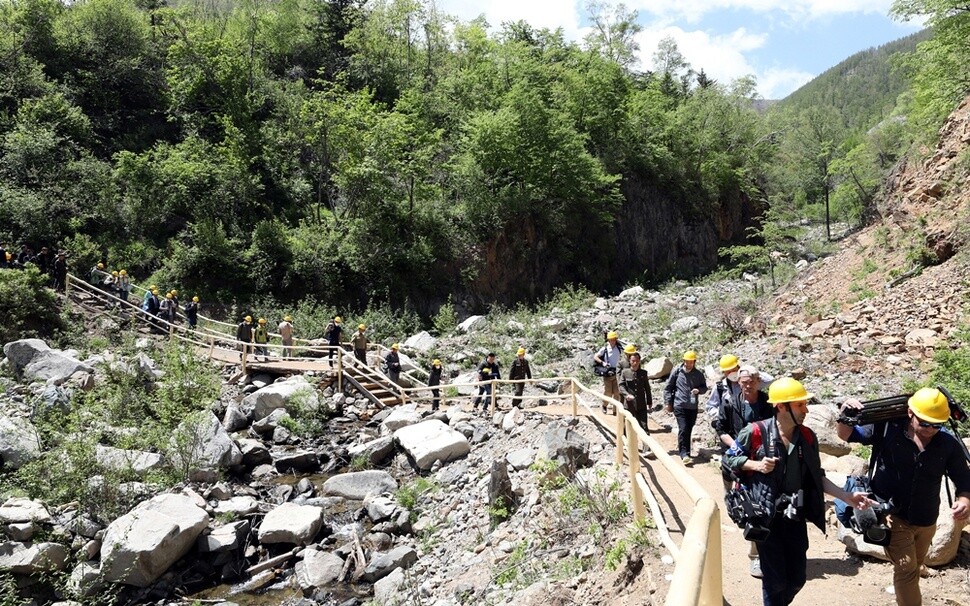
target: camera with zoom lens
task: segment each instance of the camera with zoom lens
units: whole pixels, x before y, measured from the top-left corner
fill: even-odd
[[[891,538],[891,531],[886,522],[886,516],[891,508],[891,503],[880,502],[864,510],[854,509],[850,525],[852,530],[862,535],[864,542],[884,547],[889,545]]]
[[[759,542],[766,540],[770,532],[768,525],[771,519],[771,513],[761,503],[756,501],[749,490],[740,484],[737,489],[729,491],[725,498],[729,518],[741,529],[745,540]]]

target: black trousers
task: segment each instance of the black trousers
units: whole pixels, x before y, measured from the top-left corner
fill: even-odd
[[[778,513],[774,517],[769,527],[771,532],[765,541],[758,544],[762,572],[763,606],[788,606],[806,582],[808,538],[806,521],[802,520],[791,520]]]
[[[523,393],[525,385],[524,383],[517,383],[514,387],[514,395],[517,396],[513,398],[511,403],[512,407],[516,408],[520,406],[521,401],[521,397]]]
[[[678,425],[678,446],[679,456],[684,457],[690,456],[692,430],[696,422],[698,410],[685,409],[680,407],[675,407],[674,412]]]
[[[440,389],[430,389],[433,397],[432,404],[432,410],[438,410],[440,402]]]

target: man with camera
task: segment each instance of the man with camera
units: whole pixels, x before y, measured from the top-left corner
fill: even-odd
[[[950,403],[940,389],[922,388],[909,398],[905,417],[878,422],[873,424],[852,426],[843,421],[863,408],[862,403],[851,398],[841,406],[842,416],[837,429],[839,437],[847,441],[871,445],[871,489],[878,500],[889,504],[886,522],[890,533],[886,552],[894,566],[893,581],[897,605],[902,606],[921,606],[922,600],[919,584],[919,573],[935,532],[940,505],[939,497],[943,473],[947,474],[956,486],[956,497],[951,508],[954,519],[962,520],[970,516],[970,468],[957,437],[941,429],[950,418]]]
[[[791,603],[806,581],[808,540],[806,521],[810,521],[825,532],[825,508],[823,492],[842,499],[860,509],[868,508],[870,502],[862,492],[848,493],[826,478],[821,468],[818,441],[814,432],[802,424],[808,413],[808,402],[812,397],[800,382],[788,376],[774,381],[769,388],[768,401],[774,408],[774,417],[750,424],[740,431],[734,444],[725,455],[725,464],[739,476],[752,495],[760,495],[759,509],[766,510],[759,520],[763,527],[746,529],[744,537],[759,541],[758,552],[760,557],[764,606],[784,606]]]

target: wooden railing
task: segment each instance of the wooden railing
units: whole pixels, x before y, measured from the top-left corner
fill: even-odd
[[[616,464],[622,468],[626,460],[632,508],[635,520],[644,521],[648,506],[662,542],[677,562],[665,602],[665,606],[720,606],[723,602],[720,515],[718,504],[687,471],[680,461],[667,454],[666,449],[641,427],[634,416],[617,401],[589,388],[573,377],[561,377],[515,380],[498,380],[443,384],[429,387],[411,373],[401,373],[419,385],[411,387],[398,387],[403,401],[413,400],[428,401],[432,396],[431,389],[445,390],[465,387],[477,391],[482,385],[490,385],[489,408],[492,415],[496,411],[500,386],[554,382],[568,386],[567,393],[513,396],[503,392],[502,397],[515,397],[523,401],[538,399],[567,401],[571,403],[573,416],[578,416],[580,404],[596,419],[593,409],[578,394],[586,394],[599,406],[603,403],[614,407],[616,414],[615,434]],[[192,329],[148,315],[138,307],[69,274],[67,282],[67,295],[75,288],[105,301],[117,304],[123,312],[136,314],[137,318],[167,332],[169,336],[208,350],[210,360],[218,349],[241,355],[241,365],[244,370],[253,345],[235,340],[234,334],[211,328]],[[673,540],[658,501],[641,471],[640,444],[645,444],[695,504],[680,545]],[[286,347],[275,344],[265,344],[268,349],[283,349],[272,361],[320,360],[320,355],[336,349],[338,388],[346,365],[361,365],[357,359],[341,347],[319,346],[304,340],[300,346]],[[441,395],[441,400],[474,399],[476,394],[457,395]],[[213,326],[235,330],[234,325],[205,318]],[[314,357],[288,356],[293,350],[318,354]],[[382,346],[377,345],[378,354],[383,354]],[[418,368],[416,373],[428,374]]]

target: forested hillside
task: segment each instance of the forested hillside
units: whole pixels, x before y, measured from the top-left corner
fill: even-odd
[[[139,278],[201,290],[207,299],[244,300],[271,295],[285,302],[309,296],[336,305],[364,306],[368,301],[386,301],[428,312],[452,293],[472,304],[534,300],[569,282],[614,291],[628,282],[708,269],[716,263],[718,246],[740,239],[758,211],[751,200],[768,147],[751,104],[754,82],[698,83],[672,42],[658,51],[659,70],[640,73],[628,69],[636,26],[621,12],[593,15],[599,32],[579,44],[520,22],[490,28],[482,21],[462,23],[436,11],[433,3],[416,0],[254,0],[227,3],[114,0],[3,0],[0,4],[0,232],[9,242],[68,247],[73,265],[83,271],[100,259]]]

